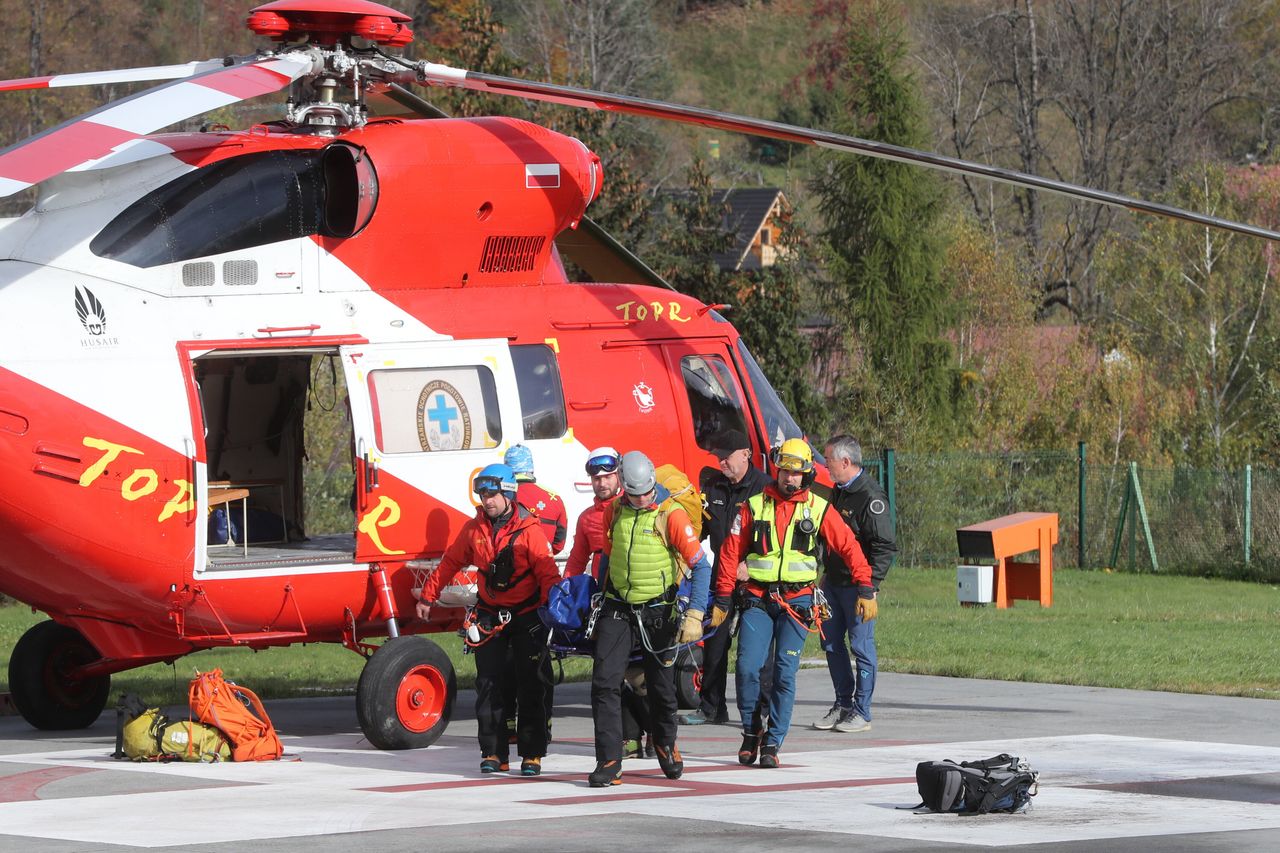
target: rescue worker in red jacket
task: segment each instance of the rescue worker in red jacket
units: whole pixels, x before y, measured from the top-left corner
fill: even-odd
[[[740,617],[736,674],[738,705],[744,725],[744,739],[737,758],[744,765],[754,764],[758,755],[761,768],[779,767],[778,753],[790,726],[800,654],[814,621],[814,589],[819,574],[819,540],[843,561],[856,584],[870,588],[871,569],[854,535],[836,512],[828,512],[829,503],[809,489],[815,474],[812,451],[804,439],[792,438],[785,441],[770,454],[777,469],[775,481],[745,502],[720,551],[714,587],[714,607],[711,624],[718,627],[729,611],[739,563],[745,558],[748,575],[744,607]],[[760,695],[760,674],[771,641],[776,642],[774,682],[767,700],[769,721],[763,736],[754,731],[750,720]]]
[[[506,678],[508,654],[512,655],[520,711],[516,735],[523,776],[539,776],[548,741],[543,679],[539,678],[539,664],[547,642],[547,631],[536,610],[546,602],[548,591],[558,578],[558,572],[536,518],[517,505],[515,474],[504,464],[487,465],[475,478],[472,488],[481,501],[476,517],[467,522],[425,585],[416,609],[418,617],[426,621],[440,591],[465,567],[476,565],[478,602],[471,616],[481,640],[473,643],[476,666],[476,709],[483,774],[508,770],[509,743],[504,722],[502,681]]]
[[[513,470],[517,484],[517,503],[537,519],[539,528],[547,539],[553,557],[563,549],[567,536],[567,515],[562,498],[536,484],[532,451],[525,445],[515,444],[505,452],[503,463]],[[504,681],[503,705],[505,726],[509,743],[517,743],[516,724],[518,702],[515,685],[516,681],[513,670]],[[544,694],[545,710],[548,727],[548,743],[551,739],[551,724],[554,702],[553,674],[549,657],[543,659],[543,676],[546,687]],[[508,666],[515,667],[514,659]]]
[[[521,443],[508,449],[504,455],[504,463],[515,472],[517,484],[517,501],[537,518],[542,531],[547,538],[552,556],[558,554],[563,548],[567,539],[567,514],[563,501],[559,496],[537,484],[535,475],[532,451]]]
[[[613,501],[622,492],[619,472],[620,456],[614,448],[605,446],[597,449],[590,454],[585,467],[590,478],[594,496],[593,505],[582,512],[576,521],[574,543],[565,567],[565,576],[574,576],[588,572],[599,581],[599,566],[604,546],[603,518],[605,506]]]

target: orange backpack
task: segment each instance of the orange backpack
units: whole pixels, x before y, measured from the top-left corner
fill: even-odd
[[[282,756],[283,748],[259,699],[252,691],[224,680],[220,668],[208,672],[196,674],[189,687],[189,701],[192,712],[199,721],[215,726],[225,734],[232,744],[232,761],[276,760]]]

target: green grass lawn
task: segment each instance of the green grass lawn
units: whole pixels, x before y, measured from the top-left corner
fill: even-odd
[[[1055,573],[1054,607],[1045,610],[1033,602],[1020,602],[1006,610],[961,607],[956,603],[954,570],[894,569],[884,587],[877,633],[880,664],[883,671],[1275,698],[1280,698],[1280,587],[1224,580],[1063,570]],[[156,704],[183,704],[192,670],[219,667],[232,679],[270,698],[353,693],[364,659],[336,645],[315,644],[256,652],[245,649],[212,649],[186,657],[172,666],[158,664],[114,676],[112,693],[133,692]],[[22,632],[43,617],[22,606],[0,607],[0,655],[4,660]],[[474,664],[455,635],[433,635],[453,659],[462,687],[474,683]],[[589,673],[589,661],[577,657],[565,663],[566,678],[581,679]],[[815,636],[810,638],[805,657],[821,657]],[[7,669],[0,669],[0,692],[7,690]]]

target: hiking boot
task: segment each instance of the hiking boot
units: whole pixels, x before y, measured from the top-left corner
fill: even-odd
[[[521,775],[528,777],[541,775],[541,757],[527,757],[522,760],[520,771]]]
[[[834,727],[834,732],[851,733],[869,731],[871,728],[871,724],[859,714],[851,710],[843,712]]]
[[[705,724],[707,720],[706,716],[699,710],[692,711],[694,712],[678,716],[678,720],[679,724],[692,726]]]
[[[760,745],[760,735],[754,734],[744,734],[742,744],[738,752],[738,759],[740,764],[747,766],[754,764],[759,753]]]
[[[486,756],[482,758],[480,768],[481,772],[486,774],[490,773],[505,772],[509,771],[509,763],[505,760],[501,759],[497,756]]]
[[[644,742],[644,757],[649,758],[655,757],[656,751],[651,734],[646,734]]]
[[[668,779],[675,780],[680,778],[683,772],[684,764],[677,745],[673,744],[669,747],[655,746],[659,765]]]
[[[770,769],[775,769],[779,767],[778,751],[778,747],[773,745],[766,745],[761,747],[759,760],[761,768]]]
[[[631,759],[643,757],[643,748],[640,739],[631,739],[623,742],[623,759]]]
[[[847,714],[852,714],[852,709],[846,709],[842,708],[837,704],[833,704],[830,710],[821,718],[812,724],[813,729],[828,731],[832,730],[841,719]]]
[[[595,788],[622,784],[622,767],[620,761],[611,760],[598,763],[595,769],[588,776],[589,786]]]

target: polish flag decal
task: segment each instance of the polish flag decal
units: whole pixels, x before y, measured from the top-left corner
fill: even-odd
[[[560,187],[560,164],[556,163],[548,164],[525,164],[525,172],[526,188],[533,188],[552,189]]]

